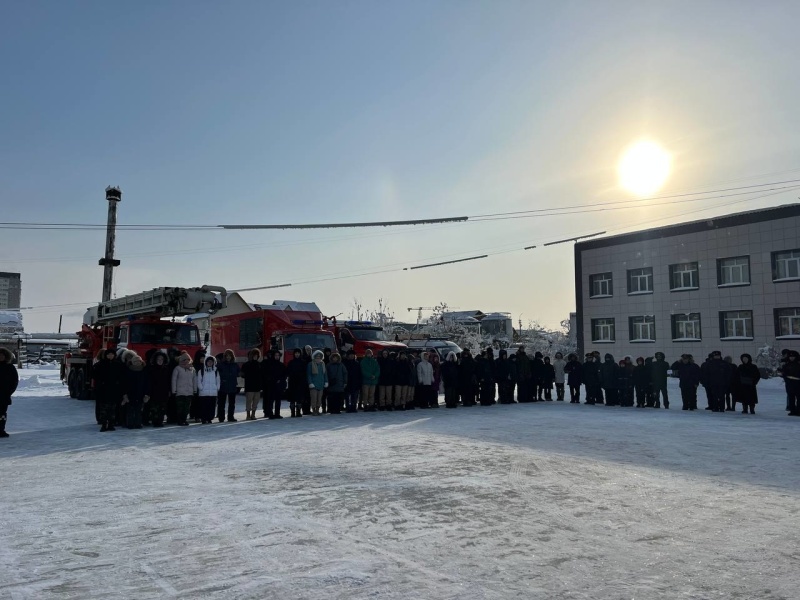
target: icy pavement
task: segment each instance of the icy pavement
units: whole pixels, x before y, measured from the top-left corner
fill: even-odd
[[[68,399],[53,370],[21,371],[25,381],[10,410],[9,439],[0,442],[0,598],[148,599],[153,598],[285,599],[385,598],[444,599],[546,598],[589,599],[795,599],[800,597],[800,419],[785,416],[781,381],[771,380],[758,385],[761,401],[754,416],[680,411],[678,389],[671,388],[672,410],[577,406],[558,402],[391,413],[375,413],[98,433],[91,403]]]

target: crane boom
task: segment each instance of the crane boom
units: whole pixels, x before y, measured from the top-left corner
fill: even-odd
[[[143,316],[166,317],[185,316],[201,312],[213,312],[226,306],[227,293],[224,287],[206,286],[192,288],[170,287],[162,287],[102,302],[95,307],[88,309],[84,317],[84,323],[91,326],[106,323],[128,317]]]

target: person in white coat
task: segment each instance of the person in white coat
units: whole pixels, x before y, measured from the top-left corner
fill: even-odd
[[[216,359],[212,356],[208,356],[205,360],[203,368],[196,374],[199,405],[199,418],[203,424],[210,424],[214,418],[217,398],[220,387],[220,376],[216,364]]]
[[[434,404],[438,404],[438,390],[434,390],[433,385],[434,375],[433,368],[429,360],[429,356],[427,352],[423,352],[420,361],[416,366],[417,374],[417,383],[419,391],[419,398],[420,408],[429,408],[434,406]]]

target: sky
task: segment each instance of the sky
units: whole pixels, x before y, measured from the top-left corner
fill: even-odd
[[[292,287],[243,293],[250,302],[267,303],[277,299],[315,301],[327,315],[350,314],[355,300],[372,309],[381,298],[398,320],[416,320],[416,307],[446,303],[453,308],[507,312],[518,321],[555,328],[575,308],[572,243],[541,247],[546,242],[602,231],[611,234],[797,201],[800,191],[676,202],[638,199],[618,185],[616,166],[624,149],[640,138],[655,140],[672,155],[671,174],[659,196],[800,178],[800,120],[797,109],[800,5],[796,2],[658,2],[412,1],[268,2],[264,1],[18,2],[0,0],[0,75],[0,211],[3,222],[106,223],[105,186],[120,185],[119,224],[307,223],[420,219],[500,213],[595,204],[603,210],[402,228],[293,231],[119,231],[114,291],[117,296],[161,286],[222,285],[231,290],[292,282]],[[101,298],[105,232],[0,229],[0,271],[21,271],[26,331],[54,331],[62,314],[64,332],[79,328],[84,309]],[[486,259],[411,271],[402,268],[485,254]],[[635,200],[614,211],[608,203]]]

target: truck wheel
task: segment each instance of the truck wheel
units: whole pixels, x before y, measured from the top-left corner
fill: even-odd
[[[89,399],[89,391],[86,387],[85,373],[82,370],[77,373],[75,380],[76,397],[81,400]]]
[[[78,392],[75,384],[76,376],[76,370],[71,370],[67,380],[67,384],[69,392],[69,396],[74,399],[78,397]]]

